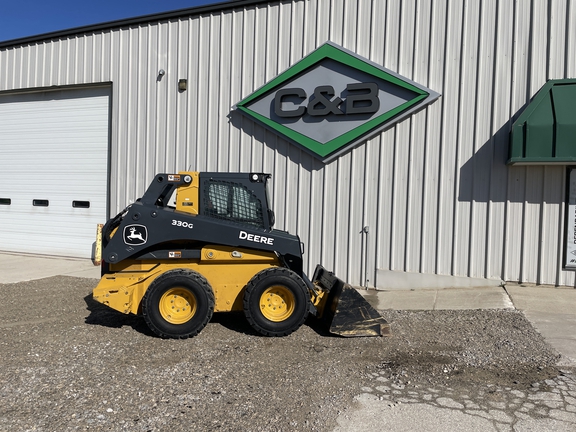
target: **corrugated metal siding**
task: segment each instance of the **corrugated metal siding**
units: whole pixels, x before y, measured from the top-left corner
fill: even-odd
[[[113,82],[111,178],[111,207],[113,213],[140,196],[156,172],[177,170],[264,171],[274,173],[274,201],[278,228],[298,232],[307,246],[306,261],[309,272],[318,261],[352,283],[374,285],[376,269],[442,274],[574,286],[574,273],[561,271],[565,181],[564,167],[506,167],[510,120],[516,117],[547,79],[576,77],[576,6],[569,0],[498,1],[494,0],[296,0],[268,3],[147,24],[133,25],[0,50],[0,90],[105,82]],[[230,109],[237,102],[329,39],[442,94],[442,98],[431,106],[326,165]],[[188,78],[188,90],[179,94],[177,84],[179,78]]]

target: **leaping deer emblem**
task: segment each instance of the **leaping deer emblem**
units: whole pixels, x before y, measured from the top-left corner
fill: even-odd
[[[136,228],[134,227],[130,227],[132,228],[129,228],[130,233],[131,234],[127,235],[127,239],[132,240],[137,240],[137,239],[143,242],[145,241],[140,232],[136,232]]]

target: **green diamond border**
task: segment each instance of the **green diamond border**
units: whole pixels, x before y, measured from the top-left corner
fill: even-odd
[[[331,42],[327,42],[257,90],[249,96],[236,104],[235,108],[247,115],[254,118],[265,126],[283,135],[293,142],[301,145],[316,155],[325,158],[369,133],[399,114],[415,107],[432,96],[434,101],[440,95],[425,90],[418,86],[406,81],[382,68],[372,64],[368,61],[345,51]],[[248,108],[247,105],[277,88],[289,80],[303,73],[325,59],[330,59],[346,66],[354,68],[381,79],[414,92],[417,96],[401,105],[376,117],[349,131],[323,144],[272,120]]]

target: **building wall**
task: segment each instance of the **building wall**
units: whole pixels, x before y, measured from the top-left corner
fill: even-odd
[[[113,82],[110,205],[113,214],[141,195],[155,173],[180,170],[257,171],[272,172],[277,228],[299,234],[306,245],[306,264],[310,273],[318,261],[351,283],[375,286],[376,269],[574,286],[574,273],[561,271],[566,168],[559,166],[506,167],[510,125],[547,79],[576,77],[576,5],[569,0],[378,0],[293,0],[260,4],[65,37],[0,49],[0,90],[107,82]],[[232,110],[233,105],[328,40],[443,94],[434,104],[326,165]],[[188,79],[188,91],[177,92],[179,78]]]

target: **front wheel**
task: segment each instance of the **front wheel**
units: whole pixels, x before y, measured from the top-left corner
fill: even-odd
[[[207,280],[197,272],[183,269],[167,271],[152,282],[144,295],[142,302],[142,313],[147,324],[153,332],[163,338],[170,338],[183,339],[194,336],[200,332],[210,320],[213,314],[214,306],[214,294]]]
[[[250,324],[258,333],[268,336],[285,336],[295,331],[303,324],[307,317],[310,309],[310,296],[305,282],[294,272],[285,268],[271,268],[262,271],[255,275],[246,286],[243,302],[245,316]]]

